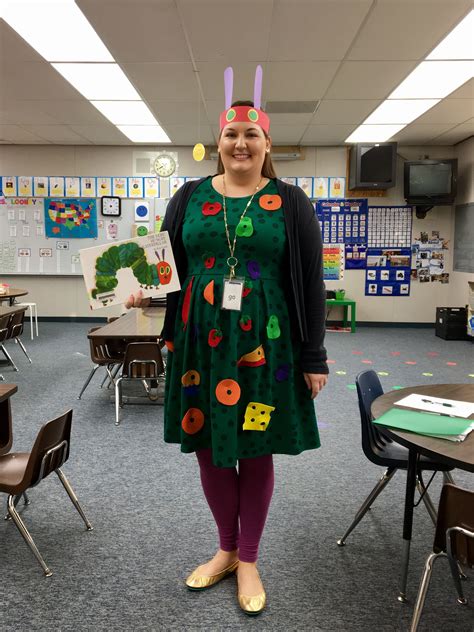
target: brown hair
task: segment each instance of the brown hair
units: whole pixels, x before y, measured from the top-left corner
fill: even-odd
[[[277,177],[273,164],[270,153],[266,153],[262,167],[261,175],[264,177],[272,179]],[[247,106],[254,107],[254,103],[251,101],[234,101],[231,107],[238,106]],[[224,174],[225,170],[220,154],[218,156],[217,174]],[[265,138],[269,138],[267,134],[262,128]],[[219,141],[221,136],[222,130],[219,135]]]

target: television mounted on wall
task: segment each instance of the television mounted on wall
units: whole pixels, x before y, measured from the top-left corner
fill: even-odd
[[[396,184],[396,165],[397,143],[393,142],[385,142],[383,143],[360,143],[352,145],[350,151],[349,182],[349,189],[355,189],[382,190],[394,187]]]
[[[404,196],[408,204],[419,206],[431,206],[449,205],[453,203],[455,199],[457,190],[457,159],[446,159],[444,160],[430,160],[408,161],[404,163]]]

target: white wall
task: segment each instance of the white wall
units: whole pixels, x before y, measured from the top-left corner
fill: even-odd
[[[137,149],[132,147],[47,146],[0,146],[0,175],[61,175],[82,176],[101,175],[133,175],[133,154]],[[455,273],[452,283],[445,285],[438,283],[412,283],[410,297],[364,297],[365,276],[363,271],[346,271],[343,282],[328,282],[328,288],[345,288],[347,295],[357,300],[358,321],[409,322],[434,322],[436,306],[465,304],[465,277],[473,276]],[[82,279],[71,277],[7,277],[11,285],[28,287],[30,300],[37,302],[40,316],[91,316]],[[276,162],[278,176],[325,176],[346,175],[346,149],[341,147],[306,148],[305,161]],[[451,147],[399,147],[398,186],[388,191],[387,198],[369,198],[369,204],[403,204],[403,159],[416,159],[428,155],[432,158],[450,158],[457,154],[462,164],[462,173],[473,168],[473,144],[471,139],[458,148],[456,154]],[[429,212],[425,220],[414,220],[414,234],[421,230],[439,230],[441,235],[452,243],[454,224],[452,207],[438,207]],[[179,158],[179,176],[200,176],[215,172],[216,163],[207,161],[196,163],[192,158],[191,147],[173,147]],[[462,181],[463,201],[472,201],[473,184],[467,175]],[[94,312],[94,316],[104,316],[119,313],[120,309],[116,307]],[[449,249],[446,270],[452,274],[452,250]],[[139,147],[145,151],[158,151],[158,147]]]

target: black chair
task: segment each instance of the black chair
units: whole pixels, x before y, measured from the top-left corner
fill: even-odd
[[[458,565],[462,564],[472,568],[474,564],[474,492],[449,484],[443,486],[440,498],[437,523],[432,553],[427,558],[415,606],[410,632],[417,631],[430,581],[434,562],[440,557],[448,557],[451,573],[458,595],[458,604],[468,604],[463,592]]]
[[[378,496],[390,481],[399,469],[407,470],[408,464],[408,449],[380,434],[376,426],[372,423],[371,406],[374,400],[384,394],[378,375],[372,370],[361,372],[356,378],[356,383],[360,413],[362,436],[362,446],[364,454],[372,463],[386,467],[385,471],[356,514],[352,522],[342,537],[336,542],[340,546],[344,546],[347,538],[364,516]],[[422,474],[423,470],[443,472],[446,482],[454,482],[449,472],[454,469],[421,455],[418,464],[416,483],[418,490],[432,520],[436,525],[437,515],[436,510],[429,496],[423,481]]]
[[[18,372],[18,369],[3,343],[9,339],[10,335],[10,330],[11,314],[7,314],[0,317],[0,349],[3,353],[9,363],[10,363],[14,370]]]
[[[29,362],[32,363],[32,361],[25,347],[20,338],[23,333],[24,328],[24,324],[25,310],[19,311],[12,314],[10,319],[9,326],[9,330],[8,339],[14,339],[16,343],[18,343]]]

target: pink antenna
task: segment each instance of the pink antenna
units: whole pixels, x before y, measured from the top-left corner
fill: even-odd
[[[262,84],[262,74],[263,76],[262,68],[259,64],[256,68],[255,76],[254,91],[254,106],[257,110],[261,108]]]
[[[233,71],[232,67],[228,67],[224,72],[224,78],[225,100],[225,108],[226,110],[230,108],[232,103],[233,89]]]

